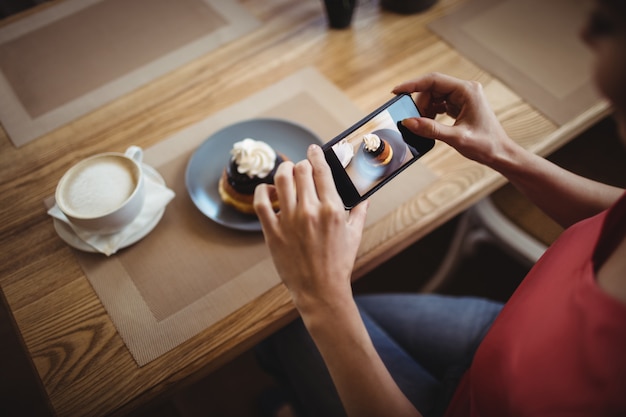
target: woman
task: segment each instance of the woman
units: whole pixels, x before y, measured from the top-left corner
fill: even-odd
[[[362,203],[346,216],[319,146],[311,146],[305,161],[280,165],[275,182],[282,210],[277,215],[271,208],[267,185],[256,188],[255,205],[278,272],[290,292],[302,319],[278,333],[259,348],[260,359],[294,390],[294,404],[301,415],[400,416],[626,416],[626,244],[626,195],[623,190],[579,177],[521,148],[508,137],[489,107],[480,85],[435,73],[396,86],[394,93],[417,92],[417,104],[425,118],[404,120],[403,124],[415,133],[446,142],[467,157],[494,168],[560,224],[568,228],[537,263],[504,307],[486,300],[425,295],[352,297],[350,277],[363,229],[368,202]],[[602,94],[612,102],[620,136],[626,141],[626,2],[598,0],[582,35],[595,54],[594,80]],[[447,113],[456,119],[454,126],[445,126],[431,119],[438,113]]]

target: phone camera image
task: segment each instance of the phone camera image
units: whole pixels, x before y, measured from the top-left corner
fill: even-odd
[[[357,191],[362,196],[413,159],[419,156],[415,149],[408,146],[398,128],[397,123],[389,110],[385,110],[378,114],[354,131],[331,147]]]
[[[415,135],[401,124],[403,119],[421,116],[411,96],[406,93],[396,96],[323,146],[326,159],[331,169],[336,186],[346,208],[349,209],[368,197],[427,152],[434,146],[434,140]]]

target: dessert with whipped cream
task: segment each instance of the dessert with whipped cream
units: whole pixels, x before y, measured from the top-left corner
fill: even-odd
[[[393,156],[393,150],[390,143],[373,133],[363,135],[364,151],[367,161],[376,166],[383,166],[388,164],[391,160]]]
[[[280,163],[288,159],[283,155],[278,153],[269,145],[262,141],[247,138],[234,144],[230,152],[231,157],[229,163],[224,169],[218,185],[220,196],[223,201],[243,213],[254,214],[253,202],[254,190],[261,183],[273,184],[276,169]],[[274,193],[271,197],[274,208],[278,209],[277,197]]]

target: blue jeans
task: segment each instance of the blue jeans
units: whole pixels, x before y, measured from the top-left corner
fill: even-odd
[[[473,297],[459,297],[428,294],[381,294],[356,297],[361,315],[378,353],[401,390],[424,416],[433,417],[443,414],[463,374],[469,366],[477,348],[502,307],[501,303]],[[276,377],[289,392],[299,416],[346,416],[328,372],[320,355],[301,320],[296,320],[257,346],[256,351],[261,366]]]

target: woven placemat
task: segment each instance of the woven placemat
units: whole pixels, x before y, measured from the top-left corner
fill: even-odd
[[[125,94],[258,27],[259,23],[249,12],[235,2],[214,0],[68,0],[60,2],[39,12],[0,28],[0,121],[17,148]]]
[[[590,3],[583,0],[469,0],[457,10],[432,23],[430,28],[476,64],[502,80],[519,95],[558,125],[566,123],[601,100],[592,82],[592,55],[580,38],[579,32],[585,21]]]

